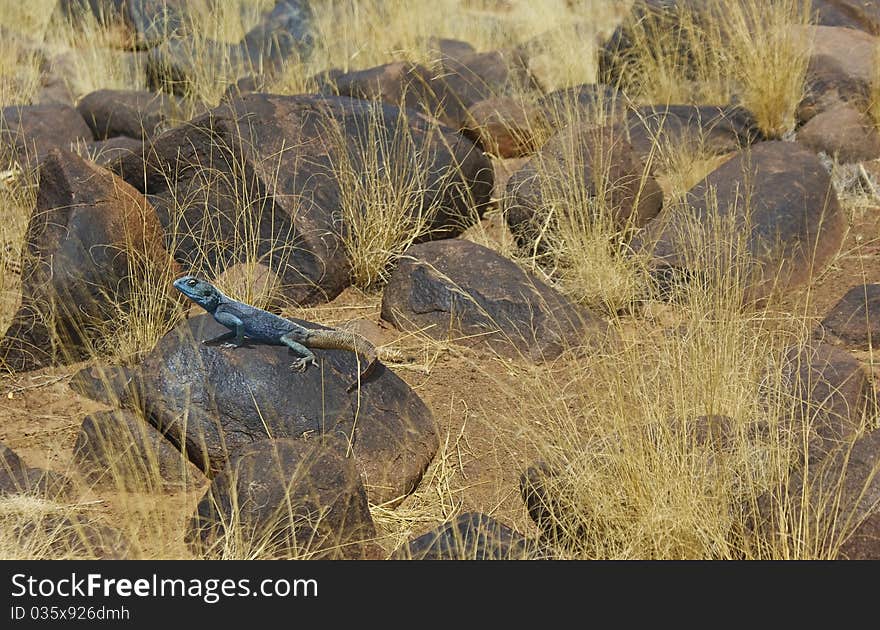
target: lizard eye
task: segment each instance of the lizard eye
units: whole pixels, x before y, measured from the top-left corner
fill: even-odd
[[[196,279],[192,278],[187,282],[188,287],[189,286],[192,287],[196,286],[197,282]]]

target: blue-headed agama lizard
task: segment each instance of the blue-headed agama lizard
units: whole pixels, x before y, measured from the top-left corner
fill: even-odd
[[[377,349],[362,336],[352,332],[335,329],[311,329],[269,312],[230,298],[210,283],[188,274],[174,281],[172,285],[187,297],[210,313],[217,322],[230,330],[226,333],[202,342],[208,346],[223,343],[227,347],[239,347],[249,341],[255,344],[284,345],[300,357],[290,366],[296,371],[305,371],[310,364],[317,367],[316,357],[310,349],[335,349],[346,350],[363,355],[368,361],[358,380],[348,387],[349,392],[368,377],[375,367],[378,357]]]

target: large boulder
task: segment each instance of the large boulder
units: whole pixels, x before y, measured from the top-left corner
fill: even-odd
[[[242,261],[242,239],[253,235],[255,241],[246,243],[258,260],[281,273],[283,294],[297,304],[311,304],[334,298],[349,284],[349,264],[340,237],[343,231],[340,168],[353,177],[370,169],[411,169],[420,183],[422,204],[412,201],[413,209],[437,208],[428,227],[434,237],[458,233],[484,210],[492,192],[492,164],[472,142],[459,134],[389,106],[341,97],[249,95],[213,110],[154,139],[145,171],[142,159],[123,160],[118,166],[124,177],[148,194],[168,232],[175,235],[175,257],[195,272],[211,272]],[[181,225],[189,227],[184,234],[177,234]]]
[[[199,37],[195,38],[189,33],[181,32],[165,39],[149,51],[146,62],[146,73],[149,86],[153,89],[161,88],[184,96],[192,91],[193,83],[206,75],[233,81],[245,74],[275,76],[282,70],[285,63],[292,58],[304,60],[310,56],[314,44],[313,17],[309,3],[305,0],[278,0],[273,8],[263,14],[259,22],[240,41],[232,43]]]
[[[600,341],[608,335],[608,324],[586,309],[576,306],[555,290],[521,269],[512,261],[483,246],[466,240],[452,239],[416,245],[410,248],[393,273],[384,291],[382,302],[382,317],[401,330],[422,332],[435,339],[452,339],[464,344],[482,344],[507,357],[525,357],[533,361],[551,360],[566,349]]]
[[[476,513],[464,513],[450,523],[442,525],[414,539],[394,554],[395,559],[430,560],[504,560],[533,559],[539,556],[539,549],[535,544],[511,528],[484,514]]]
[[[266,558],[378,558],[378,548],[371,542],[376,535],[363,485],[354,462],[344,456],[344,446],[338,450],[331,445],[285,439],[259,441],[243,449],[224,471],[213,479],[211,486],[200,502],[187,531],[187,541],[199,554],[216,557],[225,548],[237,549],[249,557]]]
[[[151,48],[146,52],[143,64],[147,86],[150,90],[167,92],[184,97],[198,96],[197,84],[206,76],[213,77],[215,81],[234,81],[242,75],[259,72],[260,59],[251,57],[251,51],[240,42],[232,43],[210,39],[194,38],[186,34],[181,34],[168,39]]]
[[[59,0],[57,8],[61,16],[71,21],[74,29],[86,14],[90,13],[93,18],[105,23],[116,21],[128,28],[132,36],[132,46],[147,48],[157,45],[184,26],[187,0]]]
[[[824,267],[841,246],[845,220],[828,172],[811,151],[795,143],[775,141],[758,143],[723,164],[690,190],[682,202],[665,209],[631,242],[634,250],[650,257],[654,270],[665,277],[706,278],[734,264],[743,265],[741,280],[746,300],[764,298],[774,290],[782,290],[804,284]]]
[[[540,146],[539,137],[550,127],[544,119],[543,113],[538,107],[529,105],[512,97],[495,97],[480,101],[470,106],[466,111],[465,133],[479,143],[490,154],[503,158],[512,158],[530,154]]]
[[[455,125],[457,120],[446,115],[444,106],[445,96],[441,90],[439,94],[431,83],[432,75],[431,71],[422,65],[404,61],[397,61],[369,68],[342,73],[325,74],[321,92],[365,100],[375,100],[435,117],[448,125]]]
[[[342,351],[316,351],[321,368],[312,368],[301,374],[289,368],[293,358],[284,346],[256,346],[231,349],[202,345],[202,341],[227,331],[207,314],[189,319],[167,334],[138,366],[129,369],[108,367],[80,373],[71,385],[82,394],[138,410],[201,470],[212,478],[224,470],[231,457],[242,448],[266,438],[317,439],[324,435],[337,436],[349,443],[372,502],[381,503],[403,497],[414,489],[438,448],[438,436],[432,414],[416,394],[390,370],[379,364],[371,376],[351,393],[346,388],[357,379],[358,363],[353,353]],[[317,325],[295,320],[308,327]]]
[[[855,0],[812,0],[812,9],[815,13],[817,24],[826,26],[839,27],[846,27],[852,30],[856,29],[876,35],[880,34],[880,7],[875,1]]]
[[[134,284],[144,277],[160,277],[164,274],[173,275],[175,265],[163,246],[163,232],[154,210],[140,193],[111,173],[69,152],[54,148],[40,165],[40,181],[35,208],[28,225],[23,253],[21,305],[0,343],[0,361],[13,370],[35,369],[56,362],[70,362],[82,359],[104,329],[119,322],[120,309],[127,309]],[[157,308],[163,303],[157,295]]]
[[[439,68],[433,69],[409,62],[394,62],[371,68],[350,72],[335,76],[325,86],[324,91],[357,98],[381,100],[387,103],[425,113],[456,129],[468,126],[468,109],[479,101],[514,94],[517,88],[534,88],[523,61],[515,51],[496,51],[442,56]]]
[[[880,283],[858,285],[852,288],[831,308],[822,321],[822,329],[834,335],[848,346],[858,350],[867,350],[873,346],[880,346]]]
[[[489,98],[520,94],[525,90],[536,90],[538,86],[533,81],[526,67],[526,62],[517,50],[494,50],[486,52],[463,55],[447,56],[442,59],[440,71],[435,73],[431,84],[435,86],[435,92],[441,92],[447,96],[444,105],[446,115],[460,126],[466,122],[468,108],[477,103]]]
[[[686,71],[693,66],[694,52],[689,49],[686,31],[690,23],[701,23],[705,9],[709,6],[704,0],[635,0],[630,7],[630,11],[611,35],[599,48],[597,74],[600,81],[609,85],[626,85],[629,78],[628,69],[640,38],[647,37],[652,39],[657,46],[662,41],[664,47],[674,48],[678,58],[685,64],[685,76],[691,79],[693,74]],[[689,13],[687,22],[681,19],[684,12]]]
[[[146,91],[128,90],[98,90],[87,95],[78,102],[77,109],[91,129],[96,140],[103,140],[117,136],[125,136],[137,139],[153,136],[171,118],[180,113],[183,104],[173,96]]]
[[[144,155],[145,146],[143,141],[125,136],[118,136],[109,139],[87,143],[84,148],[86,156],[97,165],[111,169],[116,162],[125,158]],[[71,150],[81,150],[81,145],[71,146]]]
[[[4,107],[0,113],[0,165],[16,162],[23,165],[34,165],[53,148],[67,148],[71,143],[82,142],[89,142],[94,139],[90,129],[77,110],[69,105],[58,103],[47,103],[38,105]]]
[[[586,203],[587,198],[595,198],[598,205],[605,207],[618,227],[643,226],[659,212],[663,201],[662,191],[649,170],[646,161],[640,157],[621,129],[611,126],[598,128],[581,122],[561,129],[518,171],[508,180],[505,207],[507,222],[519,245],[529,250],[542,250],[542,243],[536,242],[547,228],[549,210],[554,207],[560,212],[578,211],[590,212],[579,206]]]

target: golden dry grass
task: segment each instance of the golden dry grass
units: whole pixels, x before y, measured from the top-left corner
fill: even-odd
[[[625,255],[625,239],[611,218],[609,167],[598,163],[590,195],[571,173],[543,171],[552,225],[543,254],[517,251],[507,233],[498,240],[480,224],[469,231],[469,239],[491,244],[583,304],[603,310],[620,340],[604,348],[570,348],[558,361],[539,367],[495,357],[472,360],[452,339],[439,342],[422,335],[405,335],[400,343],[420,359],[400,370],[442,417],[441,448],[418,489],[400,505],[371,505],[381,544],[389,555],[413,536],[471,507],[475,456],[468,438],[476,425],[488,426],[495,458],[520,470],[540,458],[556,472],[550,484],[559,504],[551,515],[559,535],[548,542],[559,556],[574,558],[775,558],[833,557],[853,524],[831,522],[823,531],[797,520],[787,523],[797,546],[750,532],[746,507],[785,482],[802,446],[791,429],[792,406],[780,361],[781,349],[804,342],[812,323],[806,307],[786,310],[777,303],[742,308],[744,263],[737,234],[723,224],[708,236],[717,249],[699,247],[707,233],[694,232],[695,250],[732,261],[702,282],[683,289],[672,306],[654,299],[645,261]],[[405,3],[335,1],[315,4],[319,45],[311,59],[291,61],[269,88],[287,94],[309,89],[314,73],[333,68],[352,71],[403,58],[436,67],[430,36],[460,38],[483,50],[513,46],[552,30],[556,35],[530,41],[532,69],[546,90],[595,80],[597,34],[608,34],[627,6],[612,1],[512,3],[510,11],[494,12],[492,3],[440,0]],[[771,138],[788,134],[803,86],[807,49],[785,27],[806,22],[806,13],[800,0],[721,2],[726,19],[697,19],[691,12],[680,15],[680,39],[643,25],[636,28],[634,56],[627,60],[626,90],[632,102],[726,102],[736,94]],[[380,289],[395,259],[423,233],[432,208],[422,208],[413,222],[412,204],[423,188],[419,159],[402,138],[383,145],[380,129],[363,129],[361,170],[342,158],[333,166],[343,186],[340,212],[351,227],[346,242],[356,284],[363,289]],[[181,532],[205,486],[163,494],[156,469],[134,470],[141,490],[132,490],[130,472],[111,471],[109,484],[80,489],[109,503],[109,520],[134,543],[128,555],[147,558],[191,557]],[[39,2],[0,5],[0,24],[13,24],[56,52],[75,52],[68,81],[77,97],[97,88],[141,88],[140,80],[114,46],[121,36],[115,27],[88,19],[78,27],[51,21]],[[265,278],[266,254],[258,249],[258,224],[266,196],[248,189],[243,176],[232,184],[235,212],[250,217],[226,243],[210,222],[199,226],[200,264],[230,294],[261,306],[278,299],[278,287]],[[120,304],[116,325],[102,332],[93,354],[117,361],[151,348],[179,314],[161,298],[173,272],[142,273],[134,256],[131,275],[137,278],[131,304]],[[21,497],[0,503],[0,558],[88,557],[80,547],[58,548],[58,527],[13,536],[23,522],[42,522],[47,515],[93,514],[90,505],[50,503],[39,497]],[[6,325],[17,307],[20,251],[36,187],[24,174],[11,171],[0,179],[0,329]],[[714,159],[699,137],[684,147],[657,137],[652,157],[669,201],[676,201],[711,168]],[[196,52],[209,40],[234,41],[253,24],[267,0],[236,0],[215,11],[198,9],[191,15]],[[39,59],[17,40],[0,39],[0,101],[30,103],[38,84]],[[228,85],[251,70],[222,59],[195,76],[187,96],[191,103],[217,104]],[[448,355],[454,368],[470,370],[491,386],[503,405],[459,405],[474,392],[450,392],[435,385],[444,375]],[[347,316],[378,316],[376,293],[355,294],[351,304],[301,309],[295,313],[333,324]],[[232,524],[214,551],[222,558],[259,558],[265,545]],[[696,443],[694,419],[708,414],[729,417],[731,438],[724,450]],[[170,237],[172,244],[192,230],[183,217],[192,199],[175,200]],[[221,274],[224,265],[210,263],[221,246],[235,250],[238,275]],[[573,103],[556,113],[561,122],[584,121]],[[379,166],[400,163],[401,154],[415,159],[397,170]],[[569,146],[568,162],[577,163],[582,147]],[[477,505],[492,514],[502,501]],[[207,165],[205,187],[216,184]]]

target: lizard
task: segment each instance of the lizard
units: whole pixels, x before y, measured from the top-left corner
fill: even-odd
[[[368,377],[375,368],[378,358],[378,351],[367,339],[353,332],[334,329],[317,329],[307,328],[276,314],[230,298],[209,282],[189,274],[173,281],[173,286],[185,296],[200,306],[229,331],[218,336],[201,342],[206,345],[217,345],[223,343],[225,347],[239,347],[250,341],[256,344],[286,346],[299,357],[290,367],[302,373],[311,365],[317,366],[316,356],[310,349],[341,349],[364,355],[368,364],[361,373],[359,379],[350,385],[346,391],[350,392]]]

